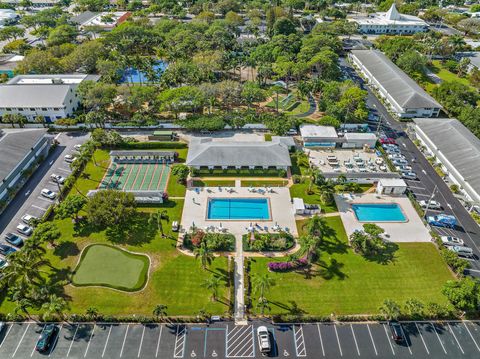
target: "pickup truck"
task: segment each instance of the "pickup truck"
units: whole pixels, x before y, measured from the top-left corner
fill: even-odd
[[[427,223],[430,225],[441,227],[446,227],[453,228],[457,225],[457,221],[455,217],[451,215],[441,214],[437,214],[439,215],[429,216],[427,218]]]

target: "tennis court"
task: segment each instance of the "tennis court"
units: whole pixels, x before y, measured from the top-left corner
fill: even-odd
[[[167,186],[170,170],[170,164],[161,163],[157,164],[149,163],[120,163],[112,162],[103,179],[99,187],[101,189],[115,189],[129,191],[140,191],[138,190],[151,191],[156,190],[161,191],[165,191]]]

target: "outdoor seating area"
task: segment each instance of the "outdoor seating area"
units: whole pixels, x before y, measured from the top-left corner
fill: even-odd
[[[333,172],[344,173],[370,173],[389,172],[388,168],[382,158],[380,153],[367,151],[351,150],[309,150],[308,153],[311,164],[319,169],[323,172],[329,173]]]
[[[289,233],[290,232],[290,228],[286,227],[281,227],[276,221],[274,225],[270,227],[266,226],[262,226],[257,223],[250,223],[249,227],[246,227],[245,230],[250,233],[259,232],[270,232],[270,230],[274,232],[285,232]]]

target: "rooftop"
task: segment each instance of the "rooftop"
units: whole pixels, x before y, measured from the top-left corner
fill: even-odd
[[[8,129],[3,131],[3,136],[0,137],[0,179],[5,179],[17,165],[30,151],[33,146],[46,134],[47,130],[45,129]]]
[[[400,14],[396,8],[395,3],[393,3],[390,9],[386,12],[380,12],[368,15],[369,16],[357,16],[351,19],[361,25],[382,25],[386,26],[391,25],[396,25],[403,26],[407,25],[416,26],[428,26],[428,24],[424,21],[418,17],[411,15]]]
[[[422,118],[420,119],[413,119],[418,128],[433,142],[436,147],[476,192],[480,194],[480,140],[472,133],[458,120],[445,118],[441,119]]]
[[[413,80],[404,72],[381,52],[377,50],[351,50],[352,55],[356,57],[373,77],[378,81],[394,100],[404,109],[413,108],[443,108],[440,104],[428,94]]]
[[[253,142],[214,141],[210,138],[193,138],[190,144],[186,163],[190,166],[291,166],[291,162],[289,154],[288,147],[280,141],[273,139],[267,142]]]
[[[338,137],[337,133],[334,127],[330,126],[307,125],[301,125],[300,127],[300,131],[302,138],[309,137],[334,138]]]
[[[381,178],[378,183],[385,187],[407,187],[407,185],[405,181],[403,179],[399,178]]]

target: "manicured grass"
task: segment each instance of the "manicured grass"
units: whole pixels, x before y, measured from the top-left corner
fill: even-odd
[[[441,289],[446,280],[454,279],[432,243],[399,243],[392,262],[384,263],[370,261],[355,253],[348,247],[347,239],[340,216],[325,218],[332,232],[325,239],[320,249],[320,256],[309,272],[268,273],[277,282],[266,295],[271,305],[271,313],[288,313],[294,302],[302,310],[311,315],[329,315],[333,313],[338,315],[359,314],[378,314],[378,307],[388,298],[402,304],[409,298],[415,298],[425,303],[432,302],[447,304],[447,300],[441,293]],[[267,273],[267,263],[273,259],[263,258],[255,258],[252,262],[251,275]]]
[[[193,186],[196,187],[234,187],[235,185],[235,180],[194,180],[193,182]]]
[[[171,197],[184,197],[186,193],[186,185],[183,184],[178,182],[179,178],[179,177],[175,175],[170,171],[169,177],[166,190],[168,195]]]
[[[264,135],[265,142],[266,141],[272,141],[272,134],[268,133]]]
[[[430,66],[430,70],[439,77],[442,81],[456,81],[464,84],[468,86],[473,88],[470,83],[468,79],[460,77],[456,74],[451,72],[445,68],[440,60],[432,60],[432,66]],[[426,86],[427,91],[431,92],[437,85],[433,83],[427,83]]]
[[[290,194],[292,198],[295,197],[303,199],[305,203],[310,204],[320,204],[323,213],[330,213],[337,212],[338,210],[334,202],[329,205],[325,205],[321,204],[320,197],[319,198],[320,192],[319,188],[314,184],[312,188],[313,190],[313,194],[307,194],[307,190],[309,185],[307,180],[303,183],[295,184],[290,187]]]
[[[272,187],[283,187],[287,185],[288,181],[286,180],[242,180],[241,182],[241,186],[244,187],[267,187],[265,186]]]
[[[65,297],[69,306],[65,313],[84,313],[88,307],[95,307],[102,315],[151,315],[156,304],[166,304],[168,315],[195,315],[202,309],[214,314],[224,314],[228,309],[228,288],[227,259],[223,257],[216,258],[207,270],[203,270],[198,260],[192,257],[181,254],[176,248],[177,233],[171,232],[171,222],[175,220],[180,221],[184,200],[174,200],[155,207],[140,207],[141,213],[130,223],[125,231],[99,231],[87,225],[74,227],[70,219],[56,220],[62,235],[54,249],[47,248],[46,258],[50,260],[53,269],[46,268],[53,278],[53,284],[67,280],[77,263],[81,250],[91,243],[113,244],[130,251],[149,255],[151,260],[150,278],[144,290],[133,293],[115,291],[108,288],[64,286],[58,293]],[[166,238],[161,238],[155,227],[148,224],[149,213],[159,209],[165,209],[170,219],[169,223],[164,223]],[[222,279],[219,293],[219,301],[210,301],[211,293],[201,284],[213,274]],[[0,305],[0,313],[14,312],[15,304],[5,299]]]
[[[306,113],[310,108],[310,105],[308,101],[299,101],[301,102],[296,102],[295,106],[291,106],[294,107],[285,113],[289,115],[294,115]]]
[[[104,286],[127,291],[133,291],[141,289],[145,284],[147,280],[147,273],[150,262],[147,256],[131,253],[112,246],[98,244],[94,244],[85,248],[82,254],[81,260],[74,273],[72,281],[74,285],[81,286]]]
[[[99,149],[95,151],[94,155],[95,163],[92,158],[87,164],[84,170],[77,180],[75,185],[72,189],[71,193],[76,193],[80,192],[81,194],[86,195],[89,190],[93,190],[98,188],[110,164],[110,160],[109,151]]]

